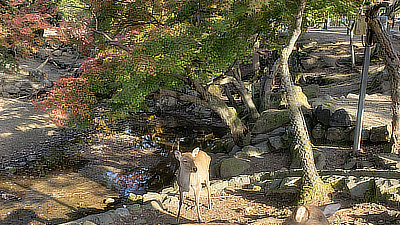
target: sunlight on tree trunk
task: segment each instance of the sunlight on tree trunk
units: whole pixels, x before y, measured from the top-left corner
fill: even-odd
[[[302,163],[303,173],[303,192],[301,198],[305,201],[323,201],[327,196],[327,191],[325,190],[325,186],[318,173],[315,165],[312,148],[304,118],[299,104],[289,70],[288,60],[296,42],[301,33],[301,29],[302,17],[306,3],[306,0],[299,0],[298,12],[296,18],[295,27],[290,40],[286,47],[283,50],[281,55],[280,66],[282,74],[282,79],[287,96],[288,106],[291,119],[295,131],[297,146]]]
[[[391,153],[396,154],[400,154],[400,61],[396,53],[395,53],[391,42],[386,31],[382,29],[382,26],[377,18],[377,14],[379,9],[383,5],[376,5],[371,8],[367,13],[367,23],[373,32],[377,39],[383,49],[384,57],[385,64],[391,79],[391,88],[392,110],[393,114],[392,123],[392,136],[391,140],[392,144],[392,148]]]

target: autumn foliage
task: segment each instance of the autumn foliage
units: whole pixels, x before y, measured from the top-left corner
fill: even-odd
[[[35,101],[35,108],[49,111],[52,122],[53,120],[58,125],[71,125],[82,124],[82,122],[89,119],[93,108],[96,102],[96,99],[93,94],[89,89],[89,86],[85,78],[80,77],[78,78],[63,78],[56,82],[50,93],[45,98]]]

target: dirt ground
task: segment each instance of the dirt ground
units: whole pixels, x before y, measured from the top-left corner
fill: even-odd
[[[108,197],[117,196],[118,192],[107,187],[102,186],[97,176],[106,172],[119,172],[128,168],[143,167],[148,167],[158,162],[153,150],[148,151],[132,146],[133,140],[126,136],[114,135],[100,135],[82,151],[83,156],[89,160],[89,164],[81,170],[43,178],[35,184],[19,182],[8,178],[2,178],[0,189],[14,190],[11,193],[18,193],[18,189],[24,189],[22,196],[23,200],[17,203],[5,203],[0,200],[0,206],[5,206],[11,210],[1,209],[0,224],[57,224],[72,219],[67,215],[82,209],[92,208],[95,213],[106,206],[102,201]],[[212,210],[206,209],[206,198],[202,195],[201,202],[201,213],[205,223],[219,223],[248,224],[260,219],[271,217],[282,219],[286,218],[294,207],[291,205],[296,193],[265,193],[242,190],[233,190],[229,193],[212,196]],[[0,160],[5,166],[9,160],[13,160],[13,155],[27,150],[27,146],[38,145],[44,142],[57,130],[56,126],[45,120],[45,115],[34,111],[30,101],[9,99],[0,99]],[[329,219],[331,224],[395,224],[400,215],[399,202],[389,201],[374,203],[365,203],[344,193],[337,193],[331,197],[333,202],[342,204],[341,209]],[[357,99],[352,97],[346,98],[339,98],[359,89],[359,72],[350,72],[345,68],[333,64],[333,67],[310,71],[306,74],[329,76],[333,76],[342,82],[322,87],[321,95],[329,94],[341,106],[354,114],[357,107]],[[313,54],[325,57],[333,62],[337,59],[350,56],[348,49],[348,37],[343,29],[334,29],[327,31],[313,30],[304,35],[303,39],[317,42],[318,49]],[[160,211],[144,207],[132,210],[132,215],[114,224],[175,224],[178,204]],[[371,126],[389,124],[391,119],[390,102],[390,96],[382,94],[375,94],[367,97],[366,104],[365,120],[364,125]],[[244,172],[248,174],[264,171],[274,171],[290,167],[287,154],[277,153],[264,154],[261,158],[251,158],[252,167]],[[346,163],[345,159],[351,150],[349,147],[343,147],[321,146],[327,158],[327,168],[331,169],[340,168]],[[193,196],[189,196],[190,200],[186,200],[182,212],[182,223],[196,223]],[[28,223],[14,223],[20,214],[32,216]],[[90,204],[81,203],[77,199],[94,198]],[[358,37],[357,42],[357,53],[361,54],[363,49]],[[382,64],[376,63],[370,67],[372,71]],[[23,198],[31,194],[30,202],[26,203]],[[77,196],[76,200],[66,200],[67,196]]]

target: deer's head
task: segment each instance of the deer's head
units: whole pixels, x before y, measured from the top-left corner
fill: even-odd
[[[180,163],[180,167],[181,169],[191,173],[196,173],[197,171],[197,167],[195,163],[195,158],[198,154],[200,150],[197,146],[192,152],[182,153],[179,151],[175,151],[174,153],[176,158]]]

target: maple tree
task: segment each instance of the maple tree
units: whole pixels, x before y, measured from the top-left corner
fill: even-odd
[[[0,1],[0,51],[1,56],[0,65],[0,69],[4,70],[10,67],[16,67],[15,56],[19,55],[22,56],[26,56],[35,51],[36,49],[34,44],[37,40],[36,35],[38,30],[54,27],[54,19],[58,12],[57,7],[49,0],[38,0],[34,1],[18,0],[12,0],[8,1]]]

